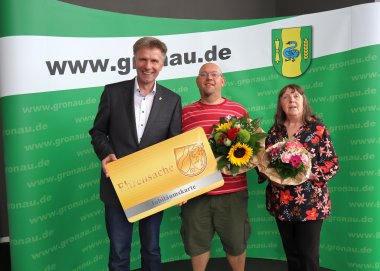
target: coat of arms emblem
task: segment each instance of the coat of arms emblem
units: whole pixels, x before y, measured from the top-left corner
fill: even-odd
[[[176,164],[178,169],[183,175],[191,177],[196,176],[202,173],[205,169],[207,164],[207,160],[206,153],[204,148],[203,143],[196,143],[194,144],[186,145],[182,147],[176,148],[175,147],[174,152],[176,159]]]
[[[276,71],[283,76],[292,78],[300,76],[307,70],[310,65],[312,56],[312,26],[301,27],[278,29],[272,29],[272,63]]]

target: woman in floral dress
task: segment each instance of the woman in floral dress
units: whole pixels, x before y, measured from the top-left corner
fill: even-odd
[[[266,143],[266,149],[286,138],[294,138],[302,144],[310,154],[312,163],[311,175],[307,181],[297,185],[280,185],[270,180],[266,189],[266,204],[268,212],[275,217],[287,259],[288,271],[319,271],[319,254],[320,236],[323,220],[329,217],[331,210],[331,205],[328,186],[328,182],[339,170],[338,158],[334,150],[328,129],[313,113],[303,89],[299,85],[292,84],[285,87],[279,92],[274,124],[268,132]]]

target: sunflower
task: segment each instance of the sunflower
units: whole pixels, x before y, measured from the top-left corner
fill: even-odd
[[[236,166],[242,166],[247,164],[252,156],[253,152],[252,148],[250,147],[246,144],[238,142],[233,146],[230,149],[227,158],[230,162],[232,164]]]
[[[224,131],[224,130],[226,131],[231,128],[232,124],[232,122],[230,121],[228,122],[226,122],[218,125],[215,130],[216,130],[216,132],[220,131]]]

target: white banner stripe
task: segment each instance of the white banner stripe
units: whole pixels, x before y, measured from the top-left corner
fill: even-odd
[[[379,20],[380,8],[380,3],[372,3],[337,10],[305,15],[263,24],[232,29],[199,33],[159,36],[169,47],[168,57],[171,64],[164,68],[158,79],[162,80],[195,76],[200,66],[207,61],[207,56],[220,65],[224,73],[271,66],[271,29],[305,26],[311,25],[313,29],[313,58],[344,52],[356,48],[380,44]],[[20,94],[102,86],[108,83],[129,79],[135,76],[135,71],[131,69],[132,47],[137,38],[84,38],[29,36],[15,36],[0,38],[0,97]],[[54,61],[65,66],[65,72],[60,75],[57,68],[54,75],[52,75]],[[75,61],[86,66],[82,73],[77,69],[76,73],[71,71],[70,65],[75,66]],[[196,63],[185,63],[185,57],[191,59],[192,53],[196,55]],[[96,65],[96,60],[105,67],[105,71],[101,71],[101,65],[97,66],[98,71],[94,72],[91,65]],[[50,62],[50,71],[47,63]]]

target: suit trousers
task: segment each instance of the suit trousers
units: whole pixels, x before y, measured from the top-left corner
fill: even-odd
[[[297,221],[281,221],[276,219],[277,224],[280,234],[287,259],[288,271],[319,271],[319,258],[320,236],[323,220],[318,220],[301,222]]]
[[[130,223],[127,219],[123,210],[121,207],[115,207],[105,206],[105,215],[107,232],[110,242],[109,262],[108,266],[110,271],[130,271],[130,258],[132,238],[133,228],[134,223]],[[161,258],[159,243],[160,226],[163,216],[163,211],[140,220],[139,222],[139,232],[141,247],[141,271],[162,271]]]

